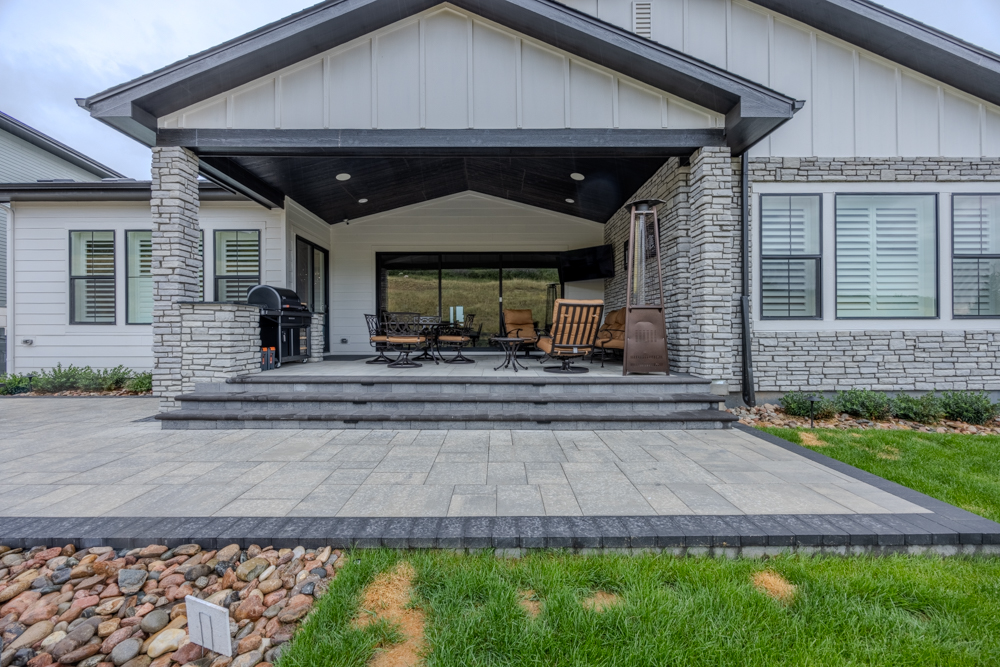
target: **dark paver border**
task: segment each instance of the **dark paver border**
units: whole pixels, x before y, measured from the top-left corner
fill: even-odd
[[[171,547],[194,542],[209,550],[233,543],[315,548],[329,545],[338,548],[555,549],[645,549],[847,548],[900,550],[908,547],[949,548],[1000,545],[1000,524],[777,437],[743,425],[736,426],[746,433],[929,510],[925,513],[814,515],[728,515],[461,517],[145,517],[52,518],[0,517],[0,543],[9,547],[60,546],[71,543],[80,548],[99,546],[134,548],[158,542]]]

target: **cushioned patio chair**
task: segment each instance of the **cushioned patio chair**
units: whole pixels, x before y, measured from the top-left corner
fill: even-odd
[[[544,367],[544,371],[554,373],[586,373],[590,369],[571,365],[572,359],[585,357],[593,352],[603,313],[603,300],[579,300],[557,299],[554,306],[552,327],[549,334],[538,338],[536,345],[546,355],[540,360],[541,364],[548,358],[561,361],[561,366]]]
[[[385,334],[384,327],[380,324],[378,316],[371,314],[365,314],[366,323],[368,328],[371,346],[378,352],[378,356],[375,358],[366,362],[368,364],[389,364],[392,360],[385,356],[385,352],[387,348],[387,337]]]
[[[613,356],[624,351],[626,310],[624,307],[609,312],[606,316],[604,323],[598,333],[594,353],[591,357],[592,364],[595,356],[600,352],[603,367],[606,359],[609,355]]]
[[[466,315],[464,325],[450,328],[441,332],[437,337],[438,354],[440,355],[440,346],[452,347],[456,349],[456,355],[450,359],[445,360],[445,363],[452,364],[471,364],[476,362],[466,357],[462,353],[462,348],[473,341],[473,333],[472,328],[475,315]]]
[[[503,335],[507,337],[525,339],[520,348],[528,354],[528,347],[535,347],[541,332],[536,328],[531,309],[504,309],[501,314]]]
[[[387,338],[386,343],[388,349],[399,354],[398,358],[386,366],[390,368],[417,368],[423,365],[408,358],[411,353],[427,342],[427,336],[423,335],[424,326],[420,321],[420,315],[416,313],[397,313],[387,313],[385,324]],[[434,359],[435,364],[439,363]]]

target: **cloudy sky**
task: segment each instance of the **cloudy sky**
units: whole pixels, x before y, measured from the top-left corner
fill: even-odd
[[[166,65],[314,4],[319,0],[168,0],[169,11],[164,11],[164,4],[143,0],[0,0],[0,109],[26,123],[129,176],[142,179],[149,179],[149,150],[91,118],[74,101]],[[1000,0],[881,0],[884,5],[995,52],[1000,52]]]

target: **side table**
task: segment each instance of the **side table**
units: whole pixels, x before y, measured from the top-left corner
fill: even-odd
[[[496,371],[505,368],[513,367],[515,374],[518,370],[518,366],[527,371],[527,367],[522,364],[517,360],[516,355],[519,348],[527,339],[518,337],[495,337],[491,340],[499,344],[505,355],[504,362],[493,369]]]

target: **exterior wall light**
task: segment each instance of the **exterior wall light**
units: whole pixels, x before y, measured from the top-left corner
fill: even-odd
[[[582,174],[578,172],[574,172],[570,174],[570,178],[577,181],[581,181],[585,180],[585,176]]]
[[[350,179],[351,175],[347,173],[340,173],[336,175],[336,180],[341,181],[346,181]]]

